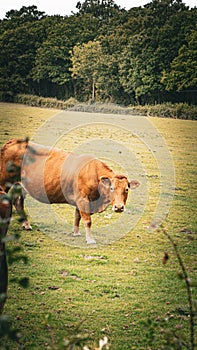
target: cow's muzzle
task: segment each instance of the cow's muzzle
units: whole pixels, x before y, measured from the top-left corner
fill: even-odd
[[[113,211],[117,213],[120,213],[124,211],[125,210],[125,206],[123,205],[116,205],[116,203],[113,207]]]

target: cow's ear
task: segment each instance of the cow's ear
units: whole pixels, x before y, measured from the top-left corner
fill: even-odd
[[[106,187],[108,188],[111,187],[111,183],[112,184],[110,179],[107,177],[102,176],[100,179],[101,183]]]
[[[137,180],[133,180],[129,182],[129,187],[130,189],[134,189],[140,186],[140,184]]]

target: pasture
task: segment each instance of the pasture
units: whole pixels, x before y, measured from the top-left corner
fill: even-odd
[[[151,349],[189,349],[190,337],[189,309],[184,279],[180,278],[181,270],[172,245],[163,232],[148,228],[161,222],[177,245],[192,284],[192,296],[195,300],[196,258],[196,170],[197,158],[196,137],[197,125],[195,121],[127,116],[68,112],[1,103],[0,108],[0,146],[10,138],[23,138],[28,136],[38,142],[64,148],[69,151],[94,153],[108,163],[114,170],[124,172],[140,181],[141,185],[138,189],[130,193],[127,210],[124,214],[114,214],[109,208],[104,213],[93,215],[92,233],[98,242],[97,246],[86,246],[83,226],[81,227],[82,237],[74,239],[70,234],[73,218],[74,208],[66,205],[53,205],[47,208],[27,197],[26,203],[33,231],[22,231],[14,211],[7,237],[20,233],[20,239],[6,243],[8,250],[22,248],[17,254],[26,256],[28,260],[26,265],[23,260],[19,260],[9,266],[9,280],[8,297],[5,307],[4,313],[12,318],[12,327],[20,331],[20,344],[3,337],[0,348],[21,349],[70,349],[68,343],[80,342],[79,349],[86,345],[91,349],[98,347],[99,338],[107,337],[112,350]],[[29,287],[23,288],[17,283],[17,279],[29,277]],[[163,258],[167,251],[169,258],[166,264]]]

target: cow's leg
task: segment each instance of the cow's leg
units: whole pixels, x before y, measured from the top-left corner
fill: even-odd
[[[20,184],[19,185],[18,183],[13,186],[12,191],[13,203],[19,216],[22,223],[22,228],[25,230],[32,230],[32,228],[27,218],[27,216],[24,209],[24,200],[25,196],[22,192],[22,188]]]
[[[25,230],[32,230],[32,228],[28,220],[24,210],[24,197],[22,194],[19,198],[19,206],[18,210],[16,206],[17,211],[19,214],[21,218],[22,222],[22,228]]]
[[[81,234],[79,230],[79,225],[81,218],[81,216],[79,211],[76,207],[75,212],[75,216],[74,220],[73,233],[72,231],[73,235],[74,236],[81,236]]]
[[[96,242],[93,238],[91,234],[91,218],[90,214],[84,213],[85,212],[80,212],[81,217],[84,225],[85,226],[86,236],[86,240],[87,244],[95,244]]]

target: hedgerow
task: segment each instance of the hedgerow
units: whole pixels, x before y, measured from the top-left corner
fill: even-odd
[[[14,102],[19,103],[25,104],[30,106],[37,107],[53,108],[62,109],[66,109],[73,106],[77,103],[77,100],[73,98],[72,97],[65,101],[61,100],[59,100],[56,98],[43,97],[34,95],[20,94],[19,94],[14,97]]]
[[[47,98],[39,96],[22,94],[17,94],[14,99],[14,102],[24,104],[35,107],[54,108],[63,110],[67,109],[71,110],[84,112],[105,113],[137,115],[142,115],[156,117],[160,117],[180,119],[193,120],[197,120],[197,106],[184,103],[167,103],[151,105],[135,105],[137,106],[131,105],[127,107],[122,106],[111,103],[102,103],[98,102],[94,103],[83,103],[79,102],[74,98],[72,97],[65,101],[54,98]]]

